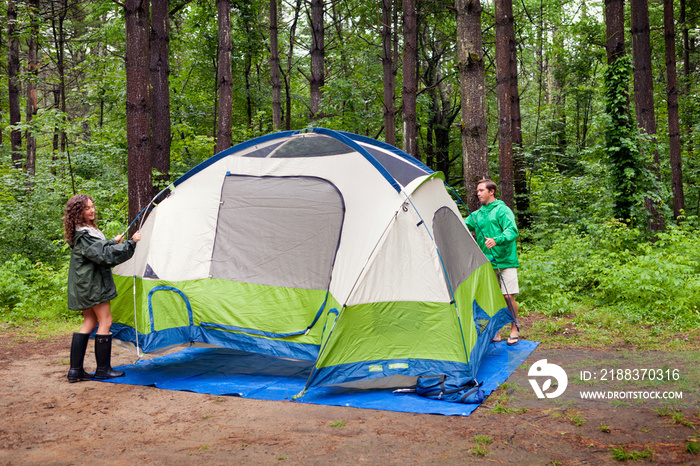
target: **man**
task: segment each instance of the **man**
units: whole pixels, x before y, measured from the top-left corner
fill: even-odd
[[[486,256],[491,262],[496,274],[507,304],[517,320],[518,312],[518,306],[514,298],[519,292],[517,269],[519,265],[515,240],[518,235],[518,231],[513,212],[504,202],[496,199],[497,184],[490,180],[484,179],[477,184],[477,195],[482,207],[468,217],[465,222],[469,230],[476,233],[476,241]],[[512,322],[507,344],[514,345],[519,342],[519,333],[516,323]],[[501,341],[501,334],[496,334],[493,341]]]

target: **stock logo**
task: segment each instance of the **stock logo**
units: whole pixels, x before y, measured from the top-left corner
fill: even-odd
[[[529,381],[538,398],[555,398],[561,395],[567,387],[568,383],[568,377],[565,371],[559,365],[547,363],[547,359],[542,359],[534,363],[529,370],[528,377],[542,378],[544,379],[541,387],[537,379],[530,378]],[[556,380],[557,384],[557,389],[551,392],[546,392],[552,387],[552,379]]]

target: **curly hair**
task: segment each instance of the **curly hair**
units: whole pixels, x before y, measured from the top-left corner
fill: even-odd
[[[94,203],[92,198],[86,194],[78,194],[71,197],[67,202],[63,219],[64,219],[64,240],[72,247],[73,239],[76,227],[87,225],[94,227],[96,227],[96,222],[86,223],[84,219],[84,211],[87,207],[88,200]]]

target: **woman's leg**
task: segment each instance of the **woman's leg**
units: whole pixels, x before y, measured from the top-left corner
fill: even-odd
[[[93,307],[94,312],[99,323],[99,326],[97,332],[98,335],[106,335],[110,334],[110,330],[112,322],[112,319],[110,301],[103,303],[99,304]]]
[[[97,366],[95,374],[95,379],[101,380],[119,377],[126,375],[123,371],[116,371],[111,368],[111,358],[112,336],[110,329],[112,322],[111,307],[109,302],[98,304],[94,309],[100,324],[95,338],[95,353]]]
[[[91,332],[97,326],[98,322],[95,311],[91,308],[83,311],[84,321],[82,326],[79,332],[73,334],[70,353],[70,368],[67,377],[70,383],[88,380],[93,380],[93,375],[86,373],[83,367],[84,358]]]
[[[95,313],[94,308],[83,310],[84,321],[79,333],[90,334],[94,328],[98,325],[98,319]]]

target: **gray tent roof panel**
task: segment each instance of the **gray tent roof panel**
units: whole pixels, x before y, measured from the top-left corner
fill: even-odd
[[[303,136],[291,138],[270,156],[273,158],[313,157],[338,155],[353,152],[354,150],[342,142],[329,136],[305,135]]]

